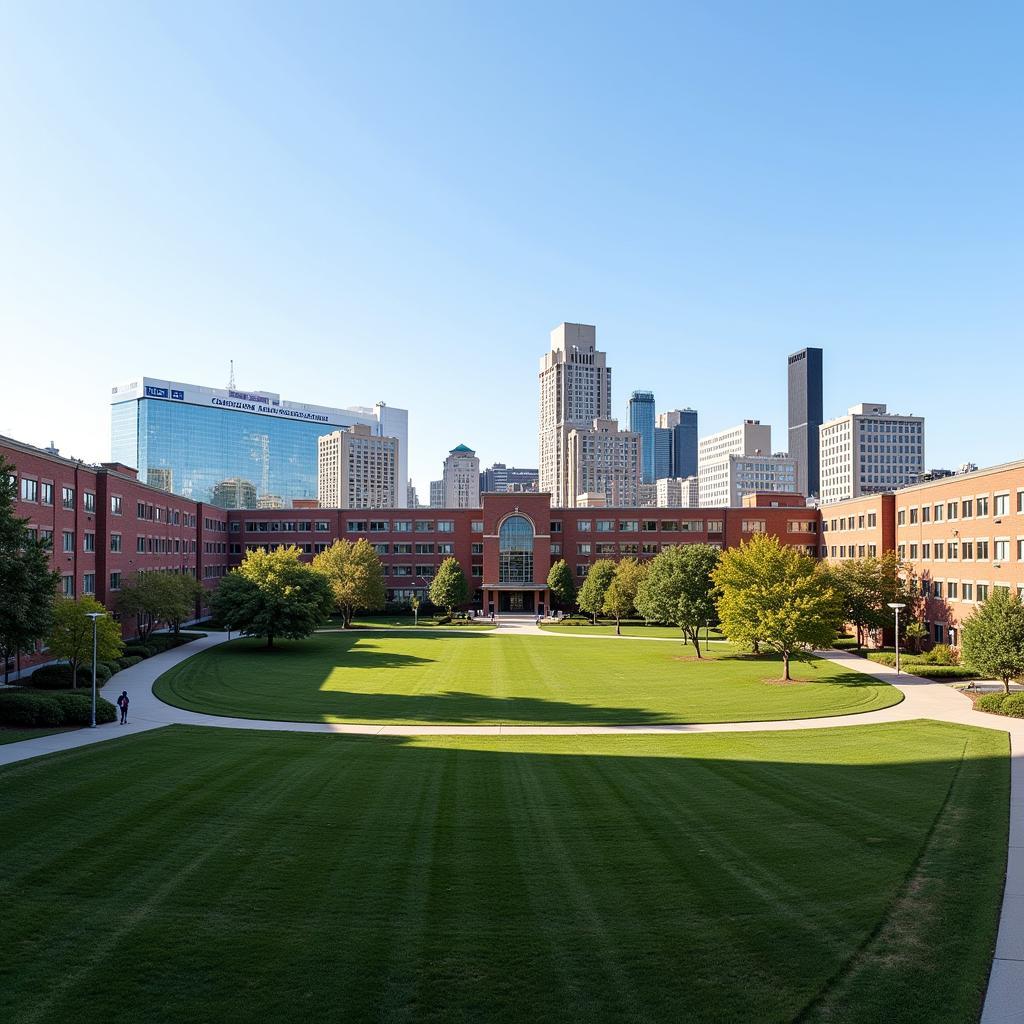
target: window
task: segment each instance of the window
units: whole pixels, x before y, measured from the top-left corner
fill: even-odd
[[[969,518],[973,517],[973,499],[964,499],[961,503],[961,518]]]
[[[1010,543],[1008,539],[996,539],[993,544],[993,556],[996,561],[1008,561],[1010,557]]]
[[[83,573],[83,595],[95,595],[95,573]]]
[[[552,542],[550,545],[550,552],[552,556],[561,556],[562,552],[562,547],[561,542]]]
[[[117,495],[113,495],[110,500],[111,502],[111,514],[120,516],[122,513],[122,497]]]
[[[85,492],[83,498],[84,511],[87,513],[95,513],[96,505],[96,497],[94,493],[90,492]]]
[[[577,554],[583,556],[591,556],[591,545],[588,541],[587,543],[577,543]]]
[[[387,532],[389,527],[388,521],[376,520],[371,520],[369,523],[369,528],[370,532]]]
[[[989,597],[989,588],[988,584],[978,583],[976,586],[976,600],[983,603]]]
[[[912,542],[909,547],[909,556],[911,560],[916,560],[918,557],[918,544]]]
[[[912,507],[909,511],[909,521],[911,525],[918,523],[918,507]]]
[[[897,525],[901,526],[905,525],[906,521],[906,514],[905,509],[899,509],[897,516]]]
[[[921,508],[921,519],[922,523],[929,523],[931,516],[931,507],[926,505]]]
[[[958,506],[957,502],[953,501],[947,503],[946,507],[947,519],[950,520],[957,520]]]
[[[23,477],[21,481],[21,500],[24,501],[36,502],[38,498],[38,481],[29,479]]]
[[[398,520],[393,522],[392,527],[392,532],[412,532],[412,522],[407,520]]]
[[[408,555],[412,554],[413,545],[407,542],[405,543],[394,543],[394,553],[398,555]]]
[[[583,578],[587,575],[589,568],[589,564],[576,564],[576,576],[579,578]]]
[[[66,487],[62,487],[62,505],[65,510],[73,510],[75,506],[74,503],[75,498],[73,488]]]
[[[136,553],[145,553],[146,549],[146,538],[138,535],[136,545]]]
[[[562,532],[562,521],[550,521],[550,533],[553,534]]]
[[[374,543],[373,546],[374,550],[377,555],[387,555],[389,551],[389,545],[386,543]]]
[[[614,528],[614,520],[596,520],[596,528],[597,532],[613,532]]]
[[[974,555],[974,546],[972,541],[965,541],[961,543],[961,558],[967,560],[973,559]]]
[[[947,584],[947,597],[950,599],[957,599],[958,595],[958,581],[949,581]]]
[[[762,520],[743,520],[741,526],[742,532],[749,533],[761,533],[765,532],[766,526],[766,521]]]
[[[935,598],[942,598],[942,581],[934,581],[932,587],[932,596]]]
[[[987,539],[983,540],[978,540],[976,543],[976,548],[975,557],[979,560],[987,560],[989,557],[989,543]]]
[[[328,532],[330,528],[329,522],[325,521],[316,521],[315,526],[316,532]],[[234,527],[238,524],[232,523],[232,526]]]
[[[436,566],[429,564],[417,564],[415,573],[417,577],[429,578],[433,578],[436,573]]]
[[[62,595],[67,598],[74,598],[74,576],[66,575],[62,577]]]
[[[534,536],[532,524],[525,516],[515,514],[509,516],[503,521],[499,530],[499,583],[529,583],[533,581],[534,561]]]
[[[988,496],[981,496],[976,499],[976,515],[979,517],[987,516],[989,508],[989,500]]]
[[[361,533],[367,533],[367,521],[363,520],[351,520],[346,523],[346,530],[350,533],[354,532]]]
[[[623,520],[619,522],[619,530],[622,532],[638,532],[639,528],[639,520]]]
[[[1009,515],[1009,494],[1000,494],[993,497],[993,514],[997,516]]]
[[[577,529],[581,532],[590,532],[592,528],[592,521],[588,519],[582,519],[577,521]]]
[[[415,546],[415,554],[420,555],[434,554],[434,543],[417,543]]]
[[[707,530],[709,534],[719,534],[723,533],[724,525],[724,520],[708,520],[707,525]]]
[[[53,502],[53,483],[44,482],[40,484],[40,500],[42,504],[52,506]]]
[[[73,553],[75,549],[74,538],[74,533],[71,531],[63,531],[62,536],[62,550],[66,553]]]
[[[471,555],[483,555],[483,543],[478,542],[474,542],[471,546]]]
[[[482,521],[471,521],[471,532],[476,533],[483,533],[483,525],[484,525]]]
[[[453,533],[455,526],[454,521],[450,520],[439,520],[437,523],[437,532],[444,533]]]
[[[110,536],[110,551],[113,553],[120,553],[122,550],[122,535],[119,533],[112,533]]]
[[[432,532],[434,527],[433,521],[425,520],[415,520],[415,532]]]
[[[121,586],[121,572],[111,572],[109,576],[109,589],[112,591],[120,590]]]
[[[943,512],[944,508],[943,504],[939,503],[934,505],[934,522],[941,522],[943,519]]]
[[[454,545],[450,542],[444,542],[437,545],[437,553],[441,555],[454,555]]]
[[[965,581],[962,585],[962,596],[964,601],[973,601],[973,585]]]

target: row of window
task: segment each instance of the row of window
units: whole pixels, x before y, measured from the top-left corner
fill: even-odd
[[[998,517],[1010,514],[1011,503],[1009,491],[991,496],[985,495],[920,506],[913,506],[908,509],[900,508],[897,512],[897,525],[937,522],[988,516],[991,512],[993,516]],[[1017,514],[1024,514],[1024,489],[1016,493],[1015,510]]]
[[[988,538],[956,541],[935,541],[924,543],[898,544],[897,549],[900,559],[908,557],[911,561],[924,560],[969,560],[1002,562],[1011,560],[1012,543],[1009,538],[998,538],[990,542]],[[1024,560],[1024,539],[1019,538],[1015,541],[1016,547],[1016,559],[1020,561]]]

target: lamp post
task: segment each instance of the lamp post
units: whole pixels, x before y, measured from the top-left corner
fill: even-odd
[[[894,610],[895,614],[895,642],[896,664],[896,671],[897,677],[900,673],[900,652],[899,621],[900,611],[907,606],[902,603],[888,603],[888,607]]]
[[[96,677],[97,659],[97,619],[104,616],[106,613],[99,612],[87,613],[87,615],[92,621],[93,644],[92,657],[92,688],[91,715],[90,728],[96,728],[96,715],[97,693]]]

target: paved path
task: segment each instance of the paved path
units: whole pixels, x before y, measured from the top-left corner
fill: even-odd
[[[281,731],[396,736],[427,735],[610,735],[774,731],[854,726],[871,723],[931,719],[1009,732],[1011,747],[1011,800],[1008,868],[996,948],[981,1024],[1024,1024],[1024,721],[975,712],[969,700],[948,685],[904,674],[897,677],[894,669],[842,651],[821,652],[821,656],[844,667],[896,685],[905,697],[899,705],[875,711],[835,717],[769,722],[618,726],[568,726],[364,725],[267,721],[209,716],[171,707],[152,695],[152,682],[170,667],[226,639],[224,633],[215,633],[147,660],[116,675],[104,694],[110,701],[125,688],[132,699],[128,725],[113,724],[0,745],[0,765],[174,724]],[[541,631],[532,619],[499,620],[499,632],[552,637],[572,635]]]

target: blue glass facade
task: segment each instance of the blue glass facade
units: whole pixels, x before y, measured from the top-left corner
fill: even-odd
[[[295,498],[317,499],[318,437],[337,427],[238,411],[230,411],[156,399],[140,399],[112,405],[112,459],[139,468],[139,479],[198,501],[225,504],[222,495],[227,491],[259,497],[276,496],[286,504]],[[230,487],[217,491],[225,481],[233,482]]]
[[[690,409],[681,410],[680,421],[674,428],[673,451],[674,471],[672,475],[683,478],[697,475],[698,435],[698,414],[696,410]]]
[[[634,391],[629,402],[629,429],[641,435],[641,478],[643,483],[652,483],[655,479],[655,400],[652,392]]]
[[[656,427],[654,433],[655,466],[654,471],[656,480],[674,476],[674,430],[669,428]]]

